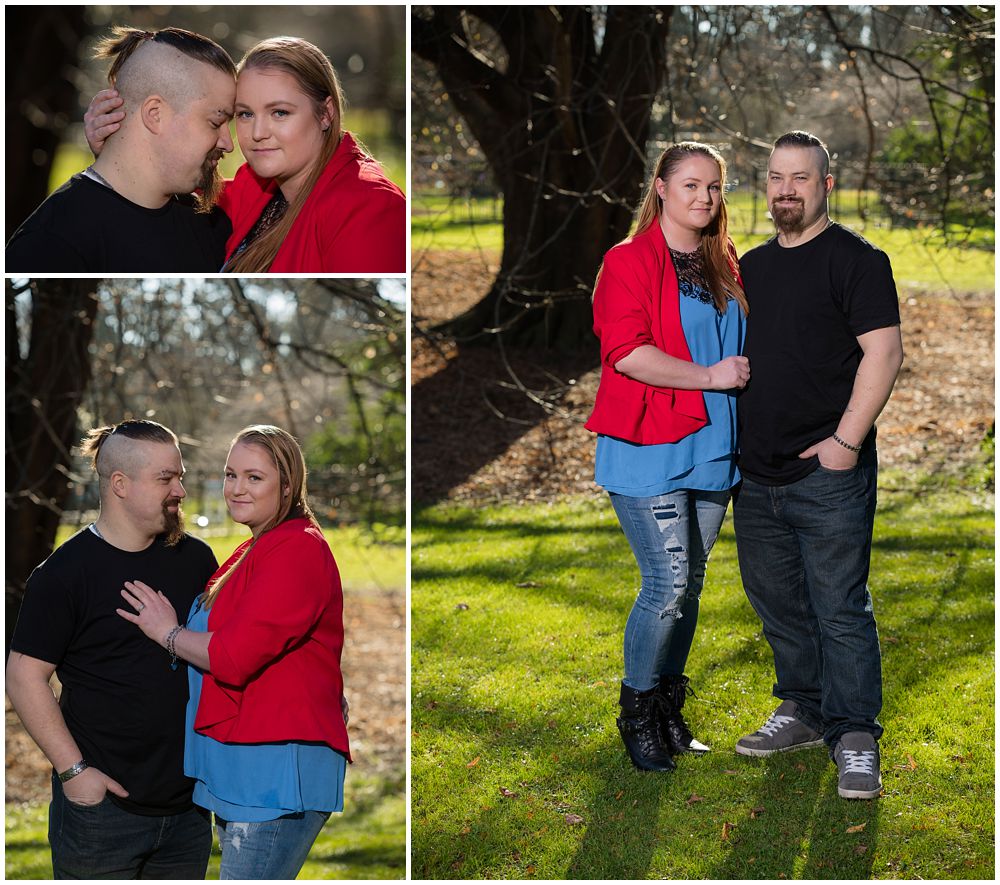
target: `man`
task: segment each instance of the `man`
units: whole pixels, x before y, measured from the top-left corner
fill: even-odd
[[[767,198],[778,236],[749,252],[739,263],[750,306],[745,354],[749,359],[751,378],[739,401],[741,488],[734,502],[734,521],[743,583],[773,652],[777,679],[773,693],[782,703],[761,729],[737,742],[737,753],[756,756],[826,744],[839,770],[838,794],[845,798],[875,798],[881,791],[877,740],[881,735],[881,659],[871,597],[867,588],[876,497],[877,466],[874,423],[888,399],[902,362],[898,301],[888,257],[859,236],[829,219],[827,199],[834,185],[826,146],[812,134],[796,131],[777,139],[769,160]]]
[[[208,545],[183,533],[181,518],[183,465],[175,434],[160,424],[136,420],[91,431],[83,445],[100,478],[100,519],[65,542],[31,574],[13,638],[7,668],[7,693],[23,724],[53,766],[53,799],[50,809],[49,834],[55,878],[144,878],[203,879],[213,838],[207,813],[191,804],[193,783],[183,772],[185,706],[188,698],[186,667],[172,667],[169,655],[118,614],[125,582],[139,579],[165,594],[182,620],[218,565]],[[48,683],[55,671],[63,688],[58,704]]]
[[[205,37],[173,27],[153,33],[118,27],[98,48],[98,56],[113,59],[108,81],[121,93],[127,114],[118,132],[110,138],[97,161],[51,194],[15,233],[6,247],[6,272],[216,272],[222,267],[231,224],[223,212],[212,205],[219,189],[218,158],[234,148],[227,124],[233,115],[235,96],[235,65],[223,49]],[[195,188],[203,189],[199,199],[190,194]]]

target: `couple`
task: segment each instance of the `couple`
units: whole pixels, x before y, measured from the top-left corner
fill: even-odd
[[[607,252],[594,294],[595,330],[601,341],[602,375],[588,428],[598,433],[594,478],[607,490],[641,572],[641,586],[625,628],[619,730],[633,764],[643,770],[672,771],[676,754],[710,749],[693,735],[681,712],[690,683],[684,671],[693,640],[708,557],[733,496],[735,530],[743,585],[773,652],[777,679],[772,692],[782,702],[759,730],[738,740],[736,753],[756,757],[825,744],[838,767],[840,797],[874,799],[882,791],[877,742],[881,735],[881,660],[875,620],[867,585],[876,497],[875,421],[887,402],[902,362],[898,302],[888,256],[828,217],[828,197],[834,184],[827,147],[812,134],[795,130],[776,140],[768,164],[767,201],[778,235],[738,260],[727,233],[726,162],[712,147],[687,141],[664,151],[630,237]]]
[[[344,775],[350,757],[340,659],[343,643],[342,591],[336,564],[306,500],[306,468],[298,442],[284,430],[270,425],[251,425],[235,437],[225,466],[224,495],[233,519],[253,533],[220,568],[208,545],[182,531],[183,465],[176,434],[156,422],[131,420],[90,431],[82,446],[99,476],[101,511],[97,521],[68,540],[32,573],[12,640],[6,690],[25,727],[53,765],[49,832],[54,878],[204,878],[212,844],[210,813],[214,811],[222,853],[221,878],[294,879],[330,813],[342,810]],[[63,686],[58,705],[48,684],[54,671]]]
[[[343,99],[337,74],[324,54],[313,44],[295,37],[274,37],[252,47],[237,66],[221,46],[206,37],[174,27],[152,32],[120,27],[98,46],[98,56],[113,60],[107,77],[113,89],[97,94],[86,117],[86,132],[97,161],[51,194],[14,234],[6,248],[6,270],[21,272],[129,272],[330,273],[382,274],[406,271],[406,202],[401,191],[342,126]],[[228,123],[233,117],[245,162],[233,180],[222,181],[216,165],[223,154],[234,150]]]

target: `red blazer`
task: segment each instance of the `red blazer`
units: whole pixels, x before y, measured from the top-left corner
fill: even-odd
[[[343,683],[340,663],[344,637],[342,613],[343,599],[338,569],[327,543],[319,529],[306,518],[291,519],[266,532],[217,596],[208,617],[210,673],[205,673],[194,729],[219,741],[239,744],[286,741],[323,742],[350,758],[348,738],[341,710]],[[223,574],[250,543],[248,539],[215,574]]]
[[[617,371],[614,364],[642,345],[652,345],[671,356],[691,362],[691,356],[681,326],[678,282],[666,242],[659,224],[654,222],[648,229],[615,246],[606,253],[593,298],[594,331],[600,340],[602,366],[599,386],[593,411],[585,427],[594,432],[645,445],[675,442],[705,426],[707,417],[702,391],[666,388],[647,385]]]
[[[384,175],[379,164],[361,150],[348,132],[344,132],[341,142],[318,180],[280,248],[270,268],[269,273],[338,273],[369,274],[406,273],[407,202],[402,191]],[[226,245],[227,260],[246,236],[277,189],[277,181],[257,176],[246,163],[226,185],[218,203],[232,221],[233,231]]]

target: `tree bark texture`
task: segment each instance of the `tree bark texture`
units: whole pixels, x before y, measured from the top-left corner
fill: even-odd
[[[434,65],[454,105],[463,116],[490,163],[504,196],[504,242],[499,273],[488,295],[449,325],[459,339],[481,337],[484,330],[504,333],[504,343],[572,352],[588,348],[597,363],[597,343],[593,336],[590,294],[605,250],[626,236],[643,184],[652,105],[664,79],[671,7],[609,7],[596,32],[594,12],[586,7],[436,7],[414,15],[412,33],[413,50]],[[502,46],[488,56],[473,46],[482,23],[489,26]]]
[[[98,304],[92,281],[51,279],[34,281],[31,288],[30,333],[26,357],[20,355],[15,293],[9,280],[6,293],[6,554],[6,645],[8,649],[28,576],[52,551],[63,508],[72,482],[70,450],[79,439],[78,409],[91,376],[89,350]]]

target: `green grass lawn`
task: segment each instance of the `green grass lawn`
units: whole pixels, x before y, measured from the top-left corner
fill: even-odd
[[[615,726],[623,627],[638,585],[636,567],[610,507],[604,500],[476,509],[441,505],[414,514],[412,585],[412,850],[414,878],[776,879],[781,878],[994,878],[994,524],[991,499],[975,500],[960,490],[935,490],[929,494],[884,491],[876,528],[871,584],[883,648],[885,734],[881,743],[884,796],[878,801],[844,801],[836,794],[836,769],[821,748],[761,761],[737,756],[732,748],[738,737],[757,728],[774,707],[772,658],[739,581],[734,539],[728,519],[710,562],[699,627],[688,670],[697,693],[685,710],[697,736],[711,744],[714,751],[703,758],[683,757],[669,776],[636,772],[627,760]]]
[[[400,879],[405,877],[406,808],[403,772],[387,775],[361,770],[356,766],[349,771],[345,783],[345,812],[332,815],[310,852],[299,879]],[[385,530],[391,542],[375,543],[369,534],[354,526],[323,529],[339,567],[347,595],[405,586],[406,564],[405,538],[401,530]],[[5,870],[7,879],[51,878],[52,873],[47,834],[47,802],[20,806],[6,805],[6,851]],[[249,535],[245,532],[207,539],[221,563]],[[218,879],[219,849],[216,841],[207,877]],[[77,530],[64,525],[57,534],[57,547]]]
[[[963,246],[943,243],[939,232],[928,229],[892,229],[871,221],[864,223],[857,212],[853,191],[841,196],[835,219],[857,231],[890,256],[898,288],[909,290],[993,291],[995,283],[994,239],[993,230],[977,229]],[[500,252],[503,243],[502,198],[456,198],[435,194],[417,193],[413,199],[412,246],[415,253],[425,250],[485,251]],[[739,255],[766,240],[774,232],[760,205],[756,226],[752,228],[751,199],[749,194],[740,192],[727,197],[730,214],[730,228]]]

